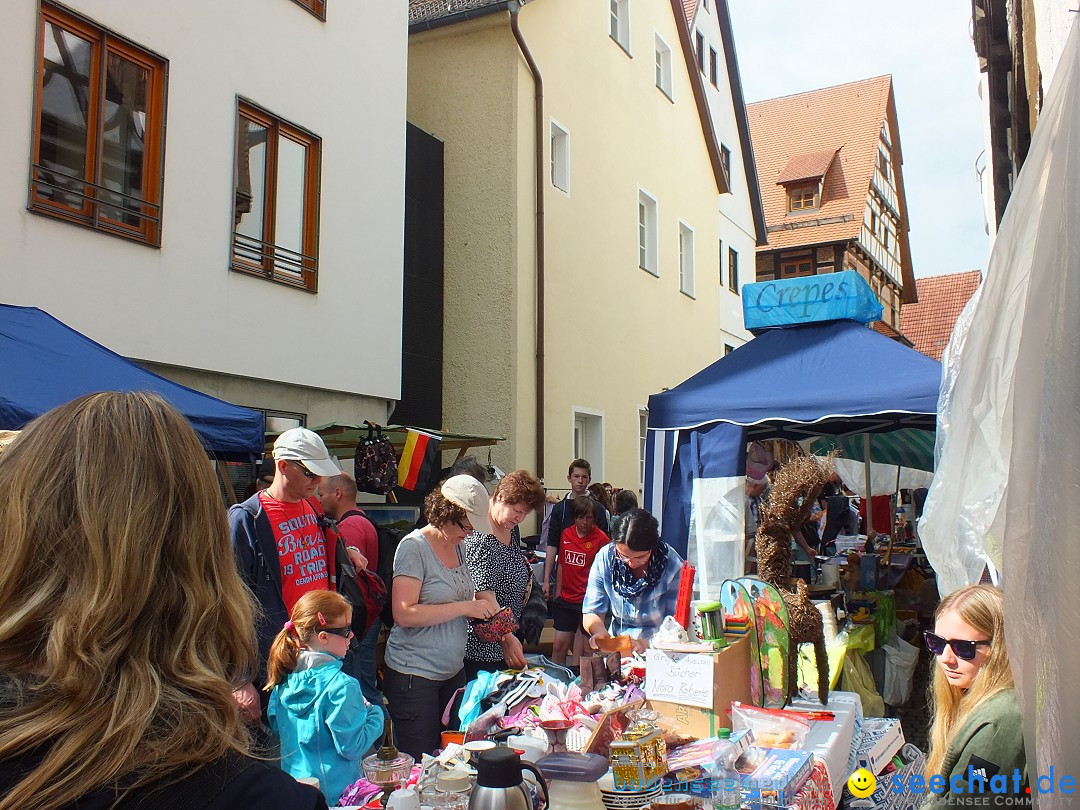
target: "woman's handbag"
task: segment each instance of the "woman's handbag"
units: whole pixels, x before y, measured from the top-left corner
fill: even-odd
[[[393,446],[389,439],[382,435],[382,426],[365,421],[368,432],[367,438],[360,441],[356,447],[354,461],[354,477],[358,491],[384,495],[388,493],[397,485],[398,475],[397,457]]]
[[[520,619],[520,628],[524,643],[530,646],[538,645],[548,616],[548,604],[542,588],[535,575],[530,571],[530,580],[527,585],[524,597],[524,603]]]

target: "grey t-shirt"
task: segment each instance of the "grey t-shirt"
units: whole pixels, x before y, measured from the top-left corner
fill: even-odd
[[[468,621],[464,616],[432,626],[409,628],[396,625],[392,628],[385,651],[385,663],[397,672],[439,681],[447,680],[462,669],[468,632]],[[471,600],[477,592],[460,548],[456,548],[459,564],[456,568],[447,568],[438,558],[420,530],[415,530],[404,537],[398,545],[393,566],[394,577],[407,576],[421,581],[419,604],[441,604]]]

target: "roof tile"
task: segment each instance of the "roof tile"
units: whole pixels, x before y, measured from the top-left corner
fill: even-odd
[[[875,164],[880,131],[887,115],[892,77],[885,75],[850,83],[749,104],[747,110],[767,225],[796,225],[793,229],[772,230],[767,238],[771,249],[856,238],[860,233],[866,199]],[[794,157],[818,154],[832,150],[837,157],[825,177],[820,208],[796,216],[788,216],[786,189],[777,184]],[[810,231],[797,225],[821,219],[827,221]]]
[[[775,182],[780,185],[802,180],[819,179],[825,175],[839,150],[834,148],[807,153],[793,155],[780,173]]]
[[[900,314],[901,330],[912,342],[914,348],[925,355],[940,360],[959,315],[982,281],[982,273],[978,270],[967,272],[920,278],[916,280],[918,303],[902,305]]]

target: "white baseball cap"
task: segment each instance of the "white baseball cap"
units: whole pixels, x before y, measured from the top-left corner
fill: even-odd
[[[292,460],[300,462],[311,472],[319,476],[329,477],[338,475],[342,472],[330,455],[322,439],[313,431],[299,427],[284,431],[274,443],[273,456],[275,460]]]
[[[483,534],[492,534],[492,528],[488,513],[489,503],[489,497],[486,489],[482,483],[472,476],[467,474],[460,474],[449,478],[444,482],[440,490],[443,497],[465,511],[474,529]]]

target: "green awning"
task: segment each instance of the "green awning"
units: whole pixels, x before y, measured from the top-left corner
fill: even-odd
[[[936,431],[908,428],[891,432],[871,434],[870,461],[933,472]],[[823,437],[816,439],[812,445],[813,455],[824,455],[834,450],[839,450],[842,457],[865,462],[863,435],[839,437]]]

